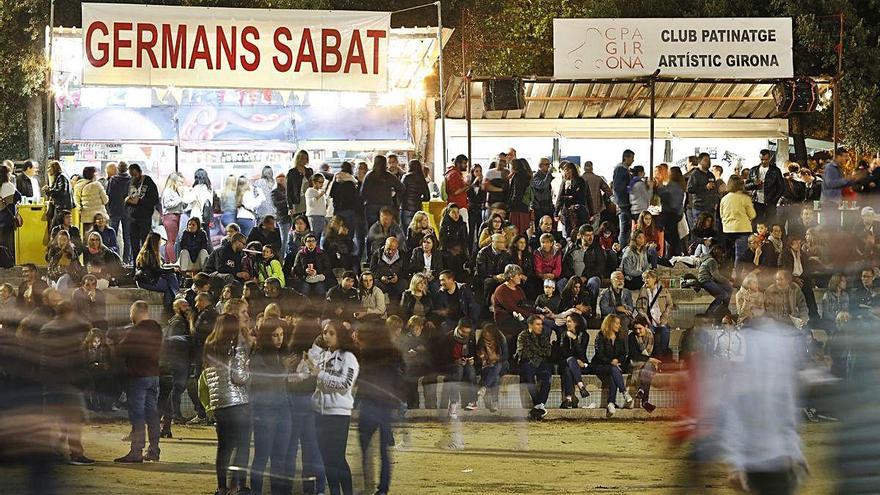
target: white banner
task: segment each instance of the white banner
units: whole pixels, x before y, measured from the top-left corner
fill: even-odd
[[[376,12],[243,9],[83,3],[82,8],[84,55],[83,83],[90,85],[117,85],[331,90],[382,92],[387,90],[388,41],[390,33],[390,12]]]
[[[554,19],[554,77],[559,78],[627,78],[652,75],[658,68],[661,76],[696,78],[789,78],[793,76],[792,41],[792,18],[661,18],[605,19],[592,18],[588,19]]]

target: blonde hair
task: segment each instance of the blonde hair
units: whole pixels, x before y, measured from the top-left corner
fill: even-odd
[[[273,302],[267,305],[264,310],[263,315],[263,320],[276,319],[280,319],[282,315],[280,308],[278,304]]]
[[[244,194],[251,189],[251,184],[247,177],[241,176],[237,179],[236,186],[236,206],[241,208]]]
[[[411,293],[416,294],[417,290],[417,287],[420,282],[424,282],[426,284],[425,291],[419,295],[423,296],[427,294],[427,279],[424,274],[420,273],[415,273],[410,280],[409,289]]]
[[[614,314],[608,314],[604,319],[601,324],[600,331],[603,336],[607,339],[611,339],[615,335],[614,326],[614,322],[621,323],[621,318]]]
[[[417,211],[414,215],[409,225],[409,230],[416,230],[419,226],[420,223],[423,218],[429,220],[427,213],[423,211]]]

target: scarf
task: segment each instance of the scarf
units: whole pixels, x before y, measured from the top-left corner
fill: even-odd
[[[644,335],[642,336],[635,334],[637,344],[641,354],[647,356],[651,356],[653,351],[654,339],[653,333],[650,331],[646,331]]]
[[[389,256],[389,254],[386,250],[382,250],[382,259],[386,264],[391,265],[395,263],[396,261],[400,259],[400,251],[398,250],[395,251],[393,256]]]

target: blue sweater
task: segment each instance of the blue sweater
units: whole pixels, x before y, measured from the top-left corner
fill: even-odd
[[[840,202],[842,198],[842,189],[851,183],[844,177],[838,164],[833,161],[829,161],[825,166],[823,176],[824,185],[822,191],[822,201]]]

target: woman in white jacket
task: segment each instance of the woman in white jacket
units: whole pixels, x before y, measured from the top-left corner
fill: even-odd
[[[244,176],[238,177],[236,193],[237,215],[236,221],[245,237],[249,235],[256,222],[256,213],[257,209],[263,202],[265,198],[261,190],[252,186],[249,179]]]
[[[353,494],[351,472],[345,456],[352,408],[354,404],[352,389],[357,379],[359,371],[358,361],[354,353],[356,348],[350,331],[333,322],[329,322],[324,326],[322,334],[325,350],[321,352],[316,363],[310,359],[307,361],[311,374],[316,377],[317,383],[313,403],[317,416],[317,428],[319,447],[324,463],[329,491],[332,495],[349,495]]]
[[[82,177],[74,187],[74,196],[75,204],[80,210],[80,217],[83,229],[80,231],[85,233],[91,230],[93,219],[96,214],[101,213],[109,218],[106,208],[109,198],[103,186],[96,178],[97,169],[91,165],[83,169]]]

